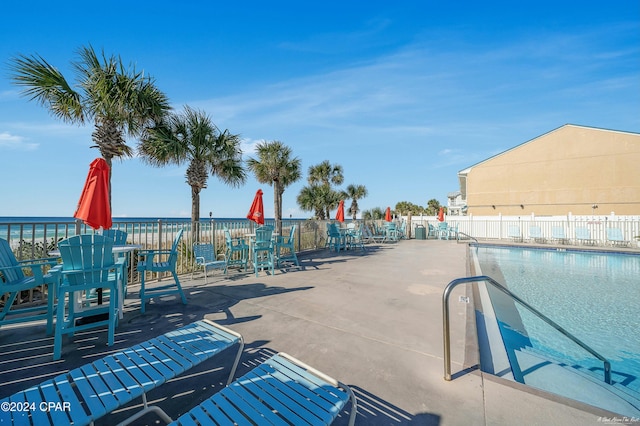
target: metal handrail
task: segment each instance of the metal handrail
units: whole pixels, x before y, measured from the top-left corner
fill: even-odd
[[[578,345],[604,363],[604,382],[611,385],[611,365],[609,361],[601,355],[577,338],[516,295],[492,278],[487,276],[475,276],[456,279],[450,282],[445,289],[443,293],[443,328],[444,350],[444,366],[445,374],[444,378],[447,382],[451,380],[450,332],[449,315],[449,296],[454,287],[460,284],[483,281],[487,282],[513,299],[521,304],[541,319]]]
[[[470,239],[474,240],[477,245],[479,242],[476,238],[466,233],[458,231],[457,234],[457,238],[458,242],[460,240],[459,235],[463,235],[469,238]]]

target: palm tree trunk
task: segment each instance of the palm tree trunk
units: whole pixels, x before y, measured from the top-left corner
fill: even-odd
[[[199,195],[200,189],[196,186],[191,186],[192,198],[192,209],[191,222],[195,225],[196,231],[193,237],[195,242],[200,242],[200,233],[199,222],[200,212],[199,214],[200,206],[200,199]]]
[[[276,180],[274,183],[274,206],[275,220],[276,224],[275,231],[278,235],[282,235],[282,214],[281,210],[282,202],[282,192],[280,188],[280,182]]]

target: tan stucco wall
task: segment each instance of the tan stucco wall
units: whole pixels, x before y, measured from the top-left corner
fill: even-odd
[[[494,215],[500,213],[506,215],[534,214],[538,215],[592,214],[592,205],[597,204],[596,214],[608,214],[612,211],[620,215],[640,215],[640,134],[567,125],[473,166],[468,173],[466,190],[468,209],[467,214],[482,215]]]

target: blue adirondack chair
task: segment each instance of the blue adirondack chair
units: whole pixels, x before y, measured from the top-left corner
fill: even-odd
[[[53,325],[55,290],[60,278],[59,270],[56,259],[52,258],[18,261],[6,240],[0,238],[0,296],[5,295],[4,306],[0,314],[0,325],[18,323],[37,320],[47,320],[47,334],[51,335],[53,331]],[[19,300],[21,292],[40,288],[44,296],[46,292],[47,306],[35,306],[28,304],[24,307]],[[31,276],[25,276],[23,268],[31,268]],[[54,267],[48,273],[44,273],[47,267]]]
[[[449,234],[448,223],[446,222],[440,222],[439,221],[437,230],[438,234],[438,238],[442,240],[442,239],[449,240]]]
[[[275,244],[276,256],[278,267],[286,263],[291,262],[299,267],[299,263],[294,245],[295,241],[295,235],[296,225],[293,225],[290,230],[289,237],[277,236]]]
[[[345,240],[344,235],[340,233],[337,225],[333,223],[327,223],[327,240],[326,245],[329,249],[333,248],[337,252],[345,248]]]
[[[213,245],[210,243],[194,243],[193,247],[193,251],[195,263],[195,268],[200,268],[204,269],[205,283],[208,283],[208,271],[214,269],[222,269],[225,275],[227,274],[227,264],[226,259],[220,260],[217,257]],[[192,277],[193,279],[193,272]]]
[[[127,233],[121,230],[113,229],[109,229],[107,230],[103,230],[102,233],[103,236],[110,238],[114,241],[114,245],[125,245],[127,242]]]
[[[113,345],[115,329],[118,319],[118,312],[123,296],[118,287],[124,273],[124,259],[119,259],[115,262],[112,250],[113,246],[113,240],[104,236],[103,235],[78,235],[62,241],[58,244],[62,260],[62,279],[58,289],[58,295],[53,356],[54,360],[60,359],[61,353],[63,336],[87,329],[108,326],[108,346]],[[85,295],[95,290],[109,295],[107,303],[99,302],[95,304]]]
[[[178,294],[181,299],[183,304],[188,304],[180,283],[176,270],[179,244],[183,234],[182,228],[177,234],[174,240],[171,250],[149,250],[137,252],[142,260],[138,261],[137,268],[141,275],[141,288],[140,292],[141,304],[141,313],[145,312],[146,301],[159,296]],[[175,280],[175,283],[147,288],[145,276],[147,272],[157,273],[170,272]],[[161,260],[161,256],[167,256],[166,260]]]
[[[364,243],[363,229],[362,225],[359,225],[349,230],[348,235],[348,245],[349,249],[360,248],[364,251],[365,250]]]
[[[225,256],[227,269],[231,266],[239,266],[240,269],[246,270],[248,261],[249,251],[249,245],[241,238],[232,238],[230,231],[226,229],[224,229],[226,250]]]
[[[274,274],[275,261],[274,258],[274,245],[272,239],[273,227],[269,225],[265,225],[256,229],[256,234],[255,241],[252,246],[253,254],[253,264],[256,277],[258,276],[260,270],[266,268],[270,270],[272,275]]]

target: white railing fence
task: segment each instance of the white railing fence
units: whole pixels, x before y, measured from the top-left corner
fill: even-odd
[[[533,215],[519,216],[499,216],[449,216],[444,219],[450,226],[457,227],[458,231],[479,240],[511,240],[510,231],[513,227],[518,227],[524,241],[531,239],[530,232],[531,226],[539,226],[545,239],[551,240],[553,227],[563,227],[566,238],[571,242],[576,242],[576,229],[581,228],[588,229],[595,245],[603,246],[608,245],[607,228],[620,228],[624,240],[629,241],[631,247],[638,247],[637,237],[640,237],[640,216],[619,216],[615,215],[589,216],[577,216],[573,215],[561,216],[537,216]],[[437,227],[438,221],[433,217],[425,217],[415,216],[410,219],[413,232],[416,225],[428,226],[428,223]]]

